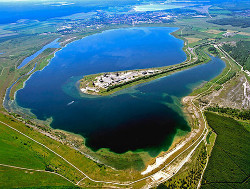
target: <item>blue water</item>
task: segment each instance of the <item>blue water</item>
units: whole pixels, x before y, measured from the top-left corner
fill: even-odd
[[[21,68],[31,61],[39,55],[45,50],[48,48],[60,48],[60,43],[57,41],[61,38],[58,38],[56,39],[50,43],[44,46],[43,48],[32,55],[24,59],[21,64],[16,68],[20,69]]]
[[[11,109],[9,109],[9,102],[11,101],[10,98],[10,93],[13,86],[22,78],[28,75],[34,71],[36,67],[37,64],[35,64],[33,68],[29,72],[25,74],[20,77],[13,83],[12,84],[9,88],[7,88],[5,95],[4,101],[3,102],[3,106],[9,111],[11,111]]]
[[[100,10],[107,10],[111,7],[121,7],[137,3],[137,1],[131,0],[122,0],[124,1],[116,0],[108,0],[104,1],[96,0],[88,0],[80,1],[70,0],[66,2],[64,1],[54,0],[56,1],[12,1],[0,2],[0,24],[5,24],[15,22],[21,19],[26,19],[43,21],[54,18],[59,17],[71,15],[76,13],[89,12]]]
[[[40,119],[53,118],[52,127],[80,134],[86,138],[86,145],[92,149],[97,150],[101,148],[108,148],[112,151],[118,153],[140,150],[148,151],[153,157],[163,150],[167,150],[171,144],[177,130],[190,131],[190,128],[181,112],[181,108],[179,104],[180,99],[191,92],[191,86],[196,86],[205,81],[209,80],[219,74],[226,65],[218,58],[213,58],[210,63],[203,65],[162,78],[154,81],[129,88],[110,96],[93,98],[85,95],[81,95],[77,89],[76,82],[84,75],[102,72],[164,66],[180,63],[186,59],[186,55],[182,50],[183,42],[169,34],[177,29],[174,28],[133,28],[131,29],[124,29],[112,30],[90,36],[78,41],[72,43],[58,52],[49,65],[43,71],[34,73],[26,83],[25,88],[17,92],[16,100],[19,105],[26,108],[30,108],[33,113]]]

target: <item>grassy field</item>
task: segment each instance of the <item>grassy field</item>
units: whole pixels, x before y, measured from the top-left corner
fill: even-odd
[[[48,170],[62,174],[69,179],[73,181],[79,180],[82,175],[78,172],[71,168],[71,166],[66,163],[61,159],[51,152],[35,142],[5,126],[2,124],[0,124],[1,134],[2,132],[1,139],[0,162],[4,164],[15,166],[41,170]],[[31,129],[25,126],[21,129],[27,134],[36,134]],[[10,124],[14,126],[19,123],[12,119],[10,119]],[[46,139],[37,133],[37,139],[41,141]],[[7,117],[1,116],[1,120],[7,121]],[[47,139],[51,145],[56,145],[56,143]],[[23,125],[21,125],[21,123],[19,127]]]
[[[226,117],[210,112],[206,112],[205,115],[209,125],[217,135],[217,136],[208,165],[203,178],[202,184],[202,188],[227,188],[237,186],[237,188],[249,188],[248,178],[250,173],[250,162],[249,158],[250,150],[250,138],[249,131],[239,122],[231,118]]]
[[[12,188],[26,188],[24,187],[31,188],[29,187],[36,188],[47,188],[75,188],[74,184],[71,183],[61,177],[57,175],[46,172],[29,171],[25,170],[21,170],[19,169],[0,166],[0,188],[5,188],[3,189]]]

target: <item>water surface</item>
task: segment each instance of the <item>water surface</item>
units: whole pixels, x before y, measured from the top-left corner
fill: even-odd
[[[23,107],[28,108],[40,119],[53,118],[52,127],[80,134],[86,138],[86,145],[92,149],[97,150],[101,148],[108,148],[112,151],[118,153],[123,153],[130,150],[135,151],[139,150],[148,151],[153,157],[163,150],[167,150],[178,130],[185,132],[191,131],[181,111],[180,103],[180,99],[191,92],[191,86],[197,86],[206,80],[209,80],[221,72],[225,65],[219,58],[213,58],[210,63],[193,68],[189,70],[180,72],[154,81],[129,88],[110,96],[102,97],[95,97],[87,95],[81,95],[77,89],[76,82],[84,75],[102,72],[143,68],[171,65],[179,63],[185,60],[186,56],[182,49],[183,45],[182,41],[169,34],[177,28],[132,28],[124,29],[112,30],[90,36],[78,41],[72,43],[58,52],[49,65],[43,71],[35,73],[26,83],[25,88],[17,92],[16,99],[18,104]]]
[[[22,62],[17,68],[18,69],[20,69],[21,68],[34,59],[39,55],[45,50],[49,48],[60,48],[60,43],[57,41],[61,38],[58,38],[56,39],[43,47],[43,48],[38,51],[32,55],[28,57],[25,58]]]

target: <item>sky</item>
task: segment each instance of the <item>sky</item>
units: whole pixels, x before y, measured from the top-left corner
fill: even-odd
[[[66,0],[0,0],[0,2],[25,2],[23,1],[28,2],[63,2]],[[105,0],[70,0],[70,2],[79,1],[84,1],[88,2],[95,1],[107,1]],[[114,0],[112,1],[116,1],[118,0]],[[125,0],[121,0],[119,1],[123,1]],[[133,1],[137,1],[139,0],[135,0]]]
[[[69,2],[70,1],[61,0],[52,0],[54,1],[46,0],[0,0],[0,2],[9,2],[7,3],[16,2],[52,2],[50,3],[57,2]],[[95,0],[81,0],[84,1],[97,1]],[[71,0],[70,0],[71,3],[73,1]]]

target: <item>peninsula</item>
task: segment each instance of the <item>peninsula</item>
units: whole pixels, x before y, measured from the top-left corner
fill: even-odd
[[[86,94],[97,95],[103,95],[101,96],[109,95],[120,90],[142,83],[144,83],[158,78],[163,77],[171,73],[185,69],[186,69],[197,64],[202,63],[198,58],[195,53],[195,48],[187,48],[185,53],[189,54],[189,59],[184,62],[179,64],[161,67],[156,68],[142,69],[132,70],[113,72],[93,74],[84,76],[79,82],[79,87],[80,91]]]

